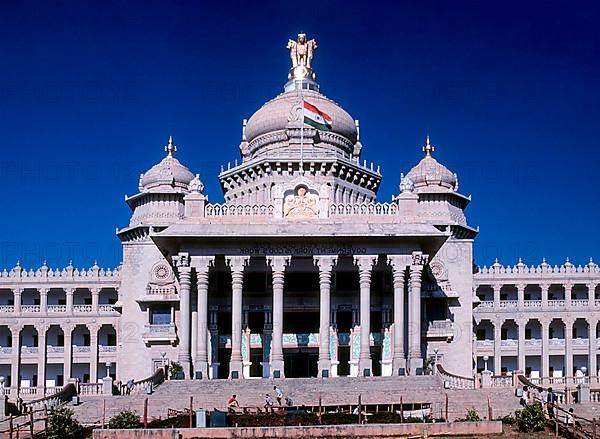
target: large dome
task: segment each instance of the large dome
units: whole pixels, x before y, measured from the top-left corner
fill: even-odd
[[[294,90],[283,93],[266,103],[249,118],[245,130],[246,139],[249,142],[263,135],[279,131],[285,131],[288,126],[290,118],[294,116],[294,112],[301,101],[300,91]],[[348,140],[353,144],[357,141],[357,131],[354,120],[347,112],[336,103],[318,92],[310,90],[302,90],[302,97],[303,99],[331,117],[332,121],[332,125],[331,132],[342,136]]]

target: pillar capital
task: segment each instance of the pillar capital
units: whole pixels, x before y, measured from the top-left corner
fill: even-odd
[[[190,264],[196,271],[198,273],[204,272],[208,272],[210,268],[214,266],[214,256],[192,256]]]
[[[371,271],[375,264],[377,260],[377,255],[363,255],[357,256],[356,254],[353,258],[354,260],[354,264],[358,267],[359,271]]]
[[[271,269],[273,273],[278,272],[284,272],[287,267],[289,266],[291,258],[290,256],[267,256],[266,259],[267,264]]]
[[[423,266],[427,264],[429,256],[426,254],[424,254],[420,251],[414,251],[412,254],[412,263],[411,267],[419,267],[423,268]]]
[[[332,268],[336,265],[337,261],[337,255],[314,255],[313,258],[315,266],[319,269],[320,272],[331,272]]]
[[[189,268],[190,266],[190,257],[189,253],[185,252],[180,252],[177,256],[173,256],[173,261],[175,266],[179,269],[185,268]]]

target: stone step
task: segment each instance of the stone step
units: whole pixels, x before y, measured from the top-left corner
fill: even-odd
[[[518,399],[514,395],[514,389],[444,389],[442,380],[437,376],[416,376],[414,377],[368,377],[354,378],[344,377],[323,379],[315,378],[223,380],[167,381],[159,386],[151,396],[143,393],[126,396],[105,397],[101,396],[87,396],[82,398],[82,404],[73,408],[76,415],[83,423],[95,423],[101,421],[103,410],[106,410],[105,420],[126,409],[134,410],[139,414],[143,414],[144,400],[148,398],[148,417],[166,417],[169,407],[180,410],[189,406],[192,395],[194,408],[219,409],[224,411],[227,399],[235,393],[241,405],[263,407],[265,393],[269,393],[275,403],[273,385],[279,386],[286,396],[291,397],[295,405],[318,405],[320,397],[323,405],[342,405],[357,404],[360,394],[363,404],[399,404],[401,396],[404,403],[431,403],[435,417],[444,414],[446,395],[448,395],[449,416],[453,419],[464,417],[468,408],[475,408],[482,417],[487,416],[488,397],[492,403],[494,419],[514,411],[518,406]]]

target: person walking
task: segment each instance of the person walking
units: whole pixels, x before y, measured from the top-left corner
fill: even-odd
[[[276,395],[276,399],[279,406],[281,406],[282,405],[283,393],[281,389],[276,386],[274,386],[273,389],[275,391]]]
[[[270,395],[267,393],[265,396],[265,403],[264,407],[267,412],[271,409],[273,405]]]

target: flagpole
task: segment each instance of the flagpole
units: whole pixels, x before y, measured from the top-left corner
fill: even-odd
[[[303,162],[303,140],[304,118],[304,106],[303,97],[302,86],[302,82],[300,81],[300,87],[301,109],[301,127],[300,148],[300,175],[304,175]]]

